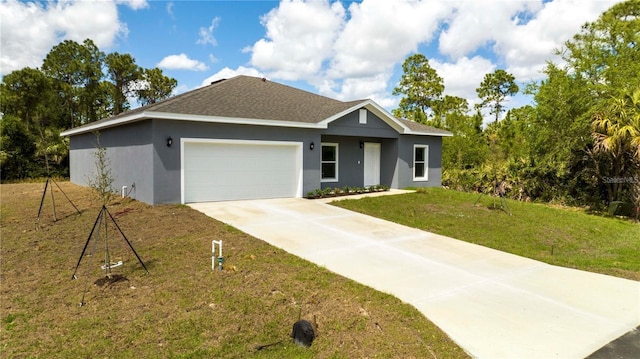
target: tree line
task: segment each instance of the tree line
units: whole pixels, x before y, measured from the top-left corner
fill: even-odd
[[[82,43],[66,40],[53,47],[46,56],[40,68],[25,68],[14,71],[4,76],[0,85],[0,144],[0,177],[3,181],[54,175],[68,177],[68,140],[59,136],[62,131],[122,113],[131,108],[132,103],[144,105],[153,103],[170,96],[177,83],[175,79],[165,76],[160,68],[143,68],[137,65],[134,58],[129,54],[111,53],[105,54],[88,38]]]
[[[393,94],[402,96],[394,115],[448,130],[455,135],[443,139],[443,185],[459,190],[491,192],[498,182],[506,184],[510,198],[601,207],[613,201],[631,202],[640,208],[640,0],[629,0],[613,6],[593,22],[587,24],[556,52],[565,62],[561,65],[549,62],[544,69],[545,79],[519,88],[512,74],[500,69],[486,75],[476,91],[481,102],[472,108],[466,99],[446,94],[443,81],[423,54],[410,55],[403,63],[403,75]],[[177,84],[176,80],[165,76],[159,68],[145,69],[138,66],[131,55],[115,53],[105,54],[90,40],[79,43],[68,40],[53,47],[39,68],[26,68],[7,74],[0,85],[0,154],[1,180],[40,177],[50,174],[68,176],[68,141],[58,135],[61,131],[121,113],[131,108],[132,104],[150,104],[168,97]],[[505,111],[505,100],[520,92],[533,96],[533,104]],[[483,125],[482,109],[489,113],[491,121]]]
[[[443,185],[459,190],[491,192],[497,183],[505,183],[511,198],[522,200],[535,200],[601,208],[614,201],[634,202],[636,211],[640,208],[640,50],[640,1],[632,0],[617,4],[602,14],[596,21],[588,23],[556,52],[564,61],[563,66],[548,61],[544,70],[546,77],[543,81],[531,83],[520,90],[512,75],[501,69],[487,75],[476,90],[481,102],[472,109],[466,99],[445,94],[443,81],[423,54],[414,54],[403,62],[403,75],[393,94],[403,96],[394,115],[448,130],[455,136],[443,139]],[[534,104],[505,111],[505,100],[519,91],[532,96]],[[490,123],[483,125],[482,109],[487,110],[491,117]]]

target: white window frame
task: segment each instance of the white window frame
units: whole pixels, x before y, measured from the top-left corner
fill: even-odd
[[[323,142],[322,144],[321,142],[321,182],[338,182],[339,180],[339,145],[340,144],[336,143]],[[334,163],[335,165],[335,177],[333,178],[322,178],[322,166],[326,163]],[[322,158],[322,147],[326,146],[335,148],[335,161],[323,161]]]
[[[360,109],[359,112],[359,124],[367,124],[367,110],[365,109]]]
[[[429,145],[421,145],[415,144],[413,147],[413,181],[428,181],[428,173],[429,167],[428,163],[429,155]],[[416,163],[420,163],[424,164],[424,174],[421,178],[416,176]],[[424,150],[424,161],[417,161],[416,156],[416,150],[420,148]]]

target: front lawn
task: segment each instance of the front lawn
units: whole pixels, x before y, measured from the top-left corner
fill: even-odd
[[[107,245],[89,246],[79,268],[77,281],[70,279],[101,206],[91,198],[89,189],[64,182],[60,186],[82,212],[79,216],[56,188],[55,199],[58,221],[54,222],[51,196],[46,196],[39,230],[35,225],[43,187],[43,183],[1,184],[0,189],[1,266],[0,271],[0,358],[366,358],[468,358],[463,350],[413,307],[403,303],[398,299],[332,273],[182,205],[149,206],[127,198],[108,207],[151,274],[146,274],[114,227],[108,227]],[[301,316],[305,319],[317,318],[319,336],[308,350],[295,346],[289,338],[293,324]],[[125,263],[112,272],[125,278],[107,285],[93,285],[105,276],[100,268],[104,261],[107,248],[112,262],[121,260]],[[211,241],[222,239],[224,244],[225,270],[211,271]],[[259,346],[280,341],[277,345],[258,350]],[[79,305],[86,290],[84,305]]]
[[[508,200],[507,205],[511,212],[511,216],[501,209],[501,199],[485,195],[472,194],[439,188],[431,188],[408,194],[336,201],[334,205],[428,231],[557,265],[606,274],[640,281],[640,224],[628,220],[587,214],[583,210],[572,208],[559,208],[541,204],[527,203]],[[479,199],[478,205],[473,204]]]

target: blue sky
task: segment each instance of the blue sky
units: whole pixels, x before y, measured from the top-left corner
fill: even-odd
[[[0,75],[25,67],[39,67],[48,51],[65,38],[80,41],[90,37],[105,52],[130,53],[141,67],[161,67],[166,74],[178,80],[177,93],[191,90],[216,79],[245,74],[263,77],[341,100],[371,98],[389,110],[396,108],[399,98],[391,94],[402,73],[401,64],[406,57],[417,52],[423,53],[444,80],[445,93],[467,98],[472,104],[477,101],[475,91],[485,74],[500,68],[514,74],[520,86],[542,79],[541,71],[547,60],[562,63],[552,52],[579,31],[582,24],[595,19],[619,0],[484,0],[431,1],[387,0],[335,1],[324,0],[246,1],[194,1],[102,0],[34,2],[2,0],[0,4],[1,28]],[[529,102],[528,98],[521,95],[510,100],[509,107],[516,107]]]

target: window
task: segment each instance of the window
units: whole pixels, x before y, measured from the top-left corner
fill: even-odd
[[[367,110],[365,109],[360,109],[359,112],[359,124],[367,124]]]
[[[414,145],[414,159],[413,163],[414,167],[414,181],[428,181],[428,145]]]
[[[321,166],[321,172],[322,170],[321,179],[322,182],[338,182],[338,143],[322,143]]]

